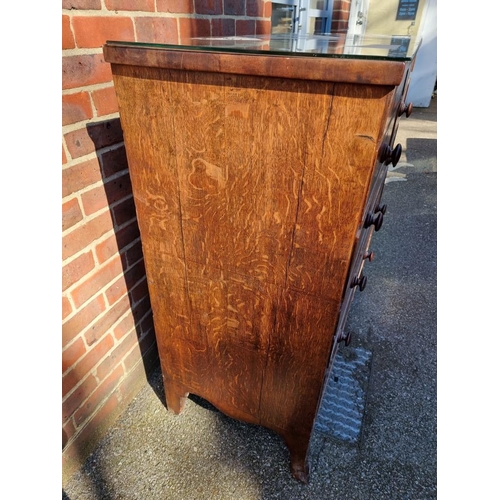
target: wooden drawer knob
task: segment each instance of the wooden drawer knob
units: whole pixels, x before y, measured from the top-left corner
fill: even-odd
[[[368,260],[369,262],[373,262],[375,255],[373,251],[369,252],[366,252],[363,256],[363,260],[369,259]]]
[[[378,212],[375,216],[373,213],[369,213],[366,218],[364,226],[365,228],[369,228],[372,225],[374,225],[375,231],[379,231],[382,226],[384,217],[382,212]]]
[[[402,148],[401,144],[396,145],[393,150],[388,144],[384,143],[380,146],[379,155],[379,161],[386,165],[392,164],[395,167],[399,161],[402,153]]]
[[[404,101],[401,101],[398,111],[398,116],[403,116],[401,115],[406,114],[407,119],[412,113],[413,109],[413,105],[414,104],[410,103],[407,105],[405,105]]]
[[[342,342],[346,343],[345,344],[345,346],[349,346],[349,345],[351,342],[352,336],[351,332],[346,333],[342,332],[341,336],[339,338],[339,343]]]
[[[360,276],[353,279],[350,286],[353,288],[357,286],[358,286],[360,291],[363,291],[365,288],[367,283],[367,279],[365,276],[361,275]]]

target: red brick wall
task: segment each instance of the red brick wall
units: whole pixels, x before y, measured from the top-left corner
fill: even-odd
[[[350,14],[351,0],[335,0],[333,5],[332,22],[331,33],[338,33],[347,32],[348,28],[348,22]]]
[[[138,41],[177,42],[181,36],[238,35],[270,32],[271,1],[265,0],[63,0],[62,19],[62,254],[63,261],[62,308],[63,478],[67,479],[83,462],[95,445],[147,380],[147,375],[158,363],[155,339],[138,229],[120,123],[110,67],[103,59],[102,46],[107,39]]]

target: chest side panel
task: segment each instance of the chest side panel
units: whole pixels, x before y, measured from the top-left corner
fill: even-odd
[[[380,125],[391,91],[382,87],[145,68],[114,66],[114,74],[144,254],[163,372],[233,416],[279,429],[298,426],[297,409],[304,415],[314,413],[331,343],[355,234],[360,221],[380,138]]]

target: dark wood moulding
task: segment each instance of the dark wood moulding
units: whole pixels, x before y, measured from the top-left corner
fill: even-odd
[[[377,60],[349,59],[345,58],[301,56],[287,56],[260,54],[225,53],[221,52],[187,50],[180,48],[172,49],[159,46],[139,46],[108,43],[103,48],[105,60],[113,64],[144,66],[185,71],[211,72],[242,75],[249,75],[280,78],[290,78],[302,80],[316,80],[321,81],[395,86],[401,82],[406,67],[405,62]]]

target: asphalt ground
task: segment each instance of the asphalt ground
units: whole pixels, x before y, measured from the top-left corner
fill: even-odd
[[[225,416],[199,398],[190,397],[181,416],[172,415],[165,409],[161,376],[159,370],[129,406],[84,465],[63,487],[63,499],[77,500],[134,499],[162,500],[175,499],[185,500],[216,499],[233,500],[298,499],[379,500],[429,500],[437,497],[437,95],[428,108],[416,108],[408,119],[402,117],[396,141],[403,145],[403,153],[397,168],[389,172],[382,200],[388,207],[382,229],[373,236],[371,247],[376,256],[374,262],[364,265],[368,283],[365,291],[356,294],[347,324],[354,336],[351,345],[338,351],[346,361],[356,349],[369,354],[369,361],[361,381],[364,396],[361,428],[355,440],[346,440],[316,429],[311,440],[311,471],[308,485],[297,483],[290,474],[288,452],[280,437],[265,428],[242,423]]]

